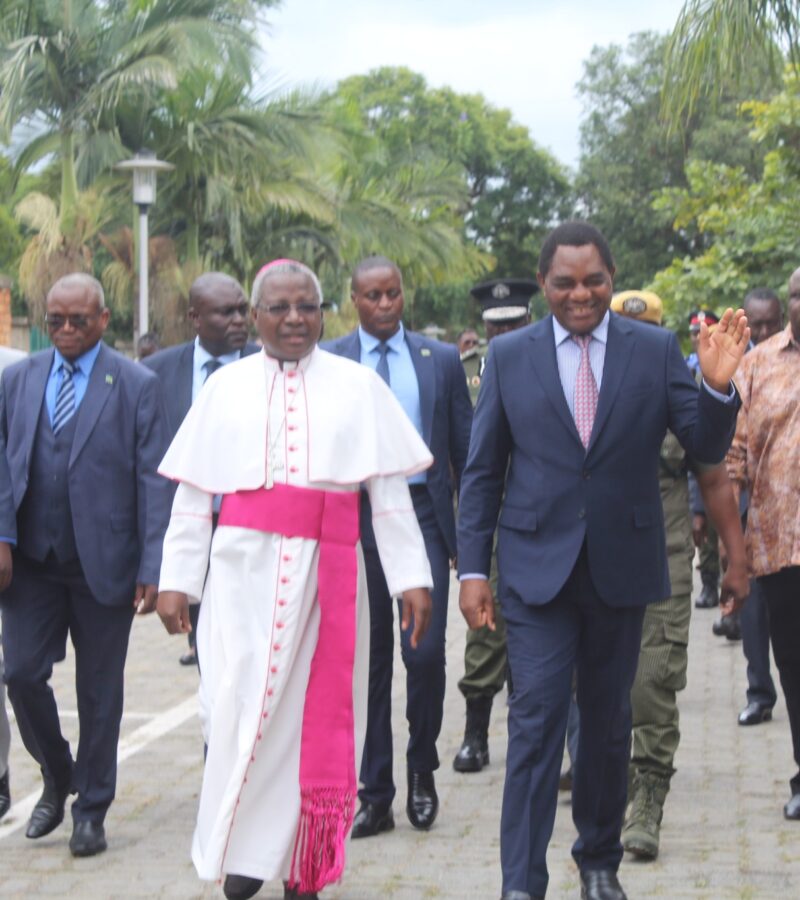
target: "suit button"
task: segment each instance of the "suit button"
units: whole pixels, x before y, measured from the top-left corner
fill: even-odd
[[[587,469],[582,472],[582,477],[586,480],[590,480],[590,473]]]
[[[585,509],[581,509],[578,514],[579,519],[584,519],[586,516],[586,511]]]

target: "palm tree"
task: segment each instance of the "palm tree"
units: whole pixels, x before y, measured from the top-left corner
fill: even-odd
[[[691,116],[698,101],[703,96],[719,95],[726,85],[735,84],[749,59],[768,60],[774,73],[779,73],[785,54],[794,68],[800,66],[800,0],[686,0],[667,45],[665,78],[662,93],[662,114],[674,128]]]
[[[313,110],[314,96],[296,93],[277,99],[268,94],[252,99],[249,85],[231,66],[221,71],[204,65],[185,72],[175,90],[163,93],[147,119],[139,140],[176,167],[166,184],[158,215],[168,217],[174,234],[185,236],[185,259],[189,265],[200,263],[201,245],[211,238],[227,248],[237,268],[248,268],[249,260],[243,234],[247,221],[262,214],[265,208],[276,208],[312,216],[325,215],[326,201],[307,174],[313,154],[328,140]],[[120,129],[129,145],[134,139],[124,125]]]
[[[24,145],[17,165],[21,169],[54,152],[61,163],[61,228],[67,235],[75,228],[78,191],[76,168],[76,146],[103,131],[102,124],[125,99],[127,103],[144,100],[157,90],[176,87],[180,73],[197,59],[227,63],[249,73],[249,57],[254,44],[249,27],[255,8],[242,0],[40,0],[6,0],[0,34],[0,136],[8,143],[15,128],[22,124],[32,125],[38,134]],[[113,134],[94,144],[94,149],[113,144]]]

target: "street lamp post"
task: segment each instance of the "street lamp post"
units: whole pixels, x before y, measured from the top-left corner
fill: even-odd
[[[119,163],[114,168],[120,170],[130,170],[133,174],[133,200],[139,210],[139,322],[138,332],[134,336],[136,340],[149,330],[148,263],[148,209],[156,200],[156,178],[158,171],[170,171],[174,169],[174,165],[157,159],[152,151],[142,150],[136,154],[134,158]]]

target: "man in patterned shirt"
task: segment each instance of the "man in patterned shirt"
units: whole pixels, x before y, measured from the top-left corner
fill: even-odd
[[[757,577],[768,607],[770,636],[789,716],[795,762],[800,765],[800,599],[800,393],[800,267],[789,280],[788,324],[785,329],[760,344],[744,358],[736,380],[742,399],[735,436],[728,456],[729,474],[738,485],[749,490],[749,505],[746,535],[748,559],[752,575]],[[790,781],[792,797],[783,808],[786,819],[800,820],[800,774],[799,770]]]

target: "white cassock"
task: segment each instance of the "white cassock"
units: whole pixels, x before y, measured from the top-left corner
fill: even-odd
[[[191,857],[201,878],[215,880],[231,873],[265,880],[288,879],[300,813],[299,768],[303,709],[311,662],[316,646],[320,614],[316,600],[318,541],[229,526],[212,529],[213,495],[272,486],[273,482],[331,491],[358,491],[362,483],[369,492],[376,540],[389,588],[394,596],[409,588],[433,586],[430,569],[405,477],[430,466],[433,458],[388,387],[368,368],[316,348],[298,363],[279,364],[262,351],[224,367],[207,383],[178,432],[161,465],[160,473],[179,482],[164,545],[159,589],[185,592],[193,603],[203,598],[196,642],[201,669],[200,713],[208,751]],[[356,647],[353,681],[356,769],[358,773],[366,728],[369,645],[369,617],[363,561],[359,545]]]

